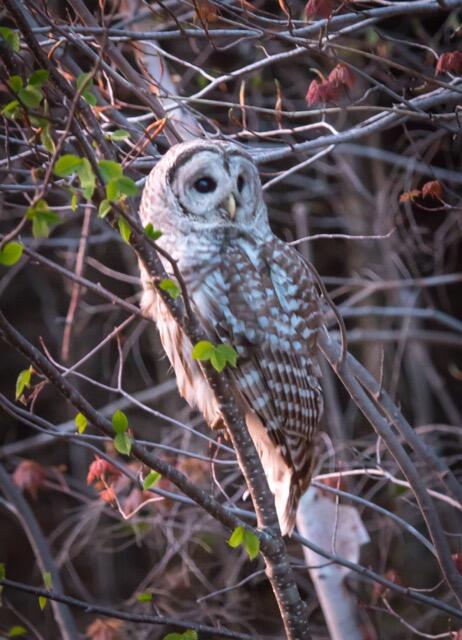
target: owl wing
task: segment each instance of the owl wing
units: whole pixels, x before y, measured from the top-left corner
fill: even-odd
[[[196,311],[209,332],[216,335],[220,341],[231,344],[238,352],[239,356],[236,368],[231,371],[239,396],[243,399],[248,411],[246,418],[249,430],[262,460],[270,485],[276,497],[276,505],[283,532],[290,533],[293,528],[297,503],[309,483],[313,464],[313,436],[322,413],[322,399],[319,381],[320,372],[316,356],[316,339],[320,321],[319,301],[310,272],[296,251],[276,239],[259,248],[251,240],[230,243],[220,255],[220,263],[212,265],[191,289],[192,300]]]

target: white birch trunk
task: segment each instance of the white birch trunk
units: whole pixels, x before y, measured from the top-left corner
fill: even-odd
[[[301,535],[330,553],[334,553],[354,562],[358,562],[360,546],[368,542],[369,537],[356,508],[350,506],[338,505],[329,497],[324,496],[319,490],[311,487],[300,500],[297,516],[297,526]],[[311,578],[315,587],[330,635],[332,640],[363,640],[364,636],[360,624],[356,596],[346,587],[345,578],[349,570],[342,566],[332,563],[307,547],[303,547],[305,557]]]

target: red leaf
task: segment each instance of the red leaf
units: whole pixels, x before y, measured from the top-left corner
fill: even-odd
[[[331,0],[308,0],[304,11],[307,19],[314,18],[329,18],[332,13],[332,4]]]
[[[312,106],[320,100],[319,87],[320,85],[317,80],[313,80],[310,84],[305,98],[308,106]]]
[[[319,90],[320,95],[320,99],[325,103],[334,101],[338,99],[341,95],[341,87],[336,84],[329,81],[321,83]]]
[[[195,8],[196,16],[199,20],[207,26],[210,22],[216,22],[219,18],[219,12],[216,6],[207,0],[197,0],[194,4]]]
[[[116,494],[114,489],[111,485],[100,491],[99,496],[102,501],[109,503],[115,502],[116,498]]]
[[[309,107],[319,102],[325,103],[333,101],[339,98],[341,91],[339,86],[327,81],[320,83],[316,80],[313,80],[309,87],[306,96],[306,100]]]
[[[429,197],[441,200],[443,192],[442,184],[436,180],[434,181],[430,181],[424,184],[422,188],[422,193],[423,197]]]
[[[352,88],[356,81],[356,79],[350,68],[343,64],[338,64],[330,73],[328,77],[328,81],[335,85],[343,85],[347,87]]]
[[[285,15],[290,19],[291,16],[289,6],[287,5],[286,0],[278,0],[278,2],[279,6]]]
[[[390,588],[385,585],[378,583],[374,583],[372,591],[373,601],[377,602],[380,597]],[[402,583],[400,578],[397,572],[393,569],[388,569],[385,574],[385,578],[394,583],[399,585]]]
[[[345,490],[347,489],[346,482],[344,478],[340,476],[335,476],[337,477],[324,478],[320,480],[322,484],[336,489]],[[326,491],[327,495],[333,495],[329,493],[331,492],[327,492]]]
[[[32,460],[23,460],[18,466],[14,472],[13,476],[13,480],[17,487],[24,491],[27,491],[35,500],[37,497],[37,493],[43,484],[45,479],[46,473],[44,467],[38,463]]]
[[[458,73],[462,72],[462,52],[458,51],[453,51],[451,52],[447,52],[443,54],[438,58],[435,71],[435,75],[451,71]]]
[[[406,192],[405,192],[400,195],[399,202],[404,202],[413,201],[418,197],[422,195],[421,191],[417,189],[413,189],[413,190]]]
[[[454,553],[452,556],[452,558],[457,569],[460,574],[462,574],[462,553]]]
[[[119,633],[123,624],[120,620],[110,618],[108,619],[97,619],[86,628],[86,637],[90,640],[121,640],[122,637]]]
[[[109,462],[103,459],[96,456],[94,461],[91,464],[87,476],[87,484],[89,485],[98,480],[104,480],[107,482],[111,480],[114,480],[121,475],[121,472],[113,465]]]

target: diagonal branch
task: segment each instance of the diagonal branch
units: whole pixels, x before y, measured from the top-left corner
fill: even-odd
[[[460,605],[462,605],[462,577],[458,571],[451,557],[451,552],[438,515],[422,479],[414,465],[390,427],[387,421],[377,407],[377,400],[374,402],[357,379],[350,365],[351,357],[342,360],[340,347],[325,331],[319,338],[319,347],[356,404],[385,444],[409,483],[426,524],[437,553],[437,557],[442,573]],[[393,411],[396,415],[401,414],[396,406]]]
[[[224,628],[219,629],[189,621],[184,621],[180,620],[176,617],[172,617],[156,615],[156,616],[125,611],[93,603],[88,602],[50,590],[50,591],[30,585],[4,578],[6,579],[0,580],[0,584],[8,588],[39,597],[45,597],[53,602],[61,603],[84,610],[85,613],[96,614],[129,622],[156,625],[167,625],[182,629],[190,629],[195,630],[203,637],[210,637],[214,640],[220,640],[226,638],[237,640],[253,640],[253,636],[231,631]]]

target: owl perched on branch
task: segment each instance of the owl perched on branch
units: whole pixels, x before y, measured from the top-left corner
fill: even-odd
[[[186,285],[191,306],[212,341],[232,345],[238,354],[236,367],[227,369],[237,402],[244,410],[247,427],[261,460],[275,503],[282,534],[290,534],[293,530],[298,502],[310,481],[313,465],[314,437],[323,407],[316,342],[321,320],[320,302],[310,270],[297,252],[274,236],[270,228],[257,170],[249,155],[230,143],[195,140],[173,146],[150,173],[143,193],[140,214],[143,225],[151,224],[163,233],[158,242],[176,261]],[[220,413],[214,396],[198,364],[191,356],[193,345],[172,318],[142,265],[141,272],[144,289],[142,304],[145,313],[156,320],[162,343],[175,372],[180,392],[190,405],[199,408],[212,428],[220,423]],[[164,260],[165,268],[171,273],[171,265]]]

